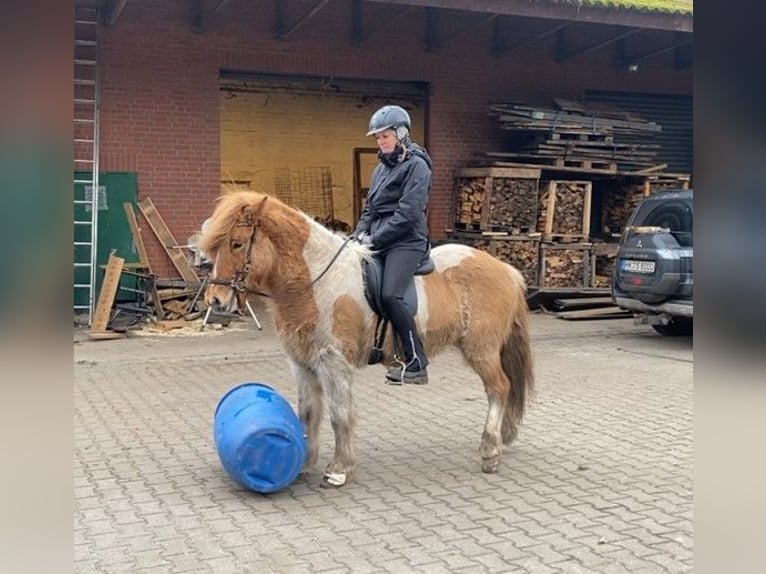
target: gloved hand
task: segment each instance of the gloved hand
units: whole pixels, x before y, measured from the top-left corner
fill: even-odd
[[[356,238],[358,242],[362,245],[367,247],[371,247],[372,243],[372,241],[371,237],[368,233],[364,232],[360,232],[357,236]]]

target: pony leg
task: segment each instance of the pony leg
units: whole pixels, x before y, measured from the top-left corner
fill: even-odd
[[[306,432],[306,437],[308,449],[307,459],[304,468],[309,469],[315,467],[318,457],[318,438],[320,425],[323,413],[322,389],[315,373],[308,369],[292,361],[289,361],[291,371],[298,388],[298,414]]]
[[[485,427],[482,434],[480,449],[482,471],[486,473],[493,473],[497,471],[500,463],[502,448],[506,438],[506,407],[510,391],[510,382],[503,371],[499,358],[487,361],[467,357],[469,363],[479,375],[483,381],[488,400],[488,409]]]
[[[327,467],[320,486],[327,488],[340,487],[346,484],[354,468],[355,462],[355,455],[353,445],[354,418],[351,389],[352,375],[351,367],[341,353],[334,349],[328,349],[323,351],[318,363],[317,372],[318,379],[328,400],[330,417],[335,439],[335,451],[333,460]]]

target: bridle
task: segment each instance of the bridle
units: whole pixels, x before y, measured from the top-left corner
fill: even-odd
[[[257,226],[253,223],[249,221],[239,221],[234,227],[252,227],[252,231],[247,243],[247,255],[241,268],[235,274],[233,278],[228,280],[220,279],[208,278],[206,283],[216,285],[224,285],[229,287],[235,292],[241,295],[248,293],[274,299],[280,299],[285,298],[295,294],[288,293],[278,294],[271,294],[246,286],[246,280],[252,267],[251,263],[252,251],[256,238]],[[345,239],[343,243],[335,254],[319,275],[311,281],[308,287],[310,288],[320,280],[329,270],[336,261],[349,242],[354,238],[350,236]]]

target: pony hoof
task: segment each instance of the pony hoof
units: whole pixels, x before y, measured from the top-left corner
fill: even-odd
[[[339,488],[345,485],[347,480],[346,473],[325,473],[320,483],[320,487],[325,488]]]
[[[494,473],[498,470],[500,462],[500,455],[493,457],[482,459],[482,471],[485,473]]]

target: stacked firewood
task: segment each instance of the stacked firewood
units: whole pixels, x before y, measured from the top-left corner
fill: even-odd
[[[573,288],[590,287],[592,282],[590,266],[591,249],[590,244],[553,244],[543,243],[540,247],[540,286],[546,288]]]
[[[557,237],[568,236],[578,241],[584,240],[589,232],[584,229],[585,214],[586,206],[589,210],[589,200],[590,182],[568,181],[562,180],[547,182],[540,186],[539,195],[539,206],[537,228],[543,234],[545,239]],[[553,210],[552,217],[549,211]]]
[[[648,194],[654,194],[665,190],[674,189],[689,189],[690,177],[685,174],[659,174],[654,176],[650,176],[647,180],[648,190]]]
[[[619,180],[612,180],[603,183],[601,229],[604,234],[619,234],[635,208],[644,197],[644,186],[642,182]]]
[[[493,228],[503,228],[515,233],[520,233],[534,230],[538,208],[538,179],[522,179],[494,178],[489,211],[489,225]]]
[[[501,260],[513,266],[521,272],[528,286],[537,286],[537,272],[538,268],[540,239],[538,235],[527,236],[483,237],[473,233],[463,233],[457,232],[453,235],[453,239],[486,252]]]
[[[537,286],[538,280],[539,247],[540,243],[539,238],[527,239],[505,239],[499,238],[491,242],[494,244],[491,253],[497,258],[510,264],[520,271],[528,286]]]
[[[487,178],[458,178],[457,183],[456,206],[455,222],[462,227],[467,228],[475,227],[476,229],[480,228],[483,205],[484,199],[486,195],[486,188]]]
[[[521,233],[534,231],[537,211],[537,191],[540,170],[535,169],[469,168],[462,169],[456,180],[457,186],[455,197],[455,224],[458,229],[488,231],[503,231],[513,233]]]
[[[594,273],[593,278],[593,287],[600,288],[610,288],[612,283],[612,278],[618,247],[618,243],[598,242],[593,244]]]

